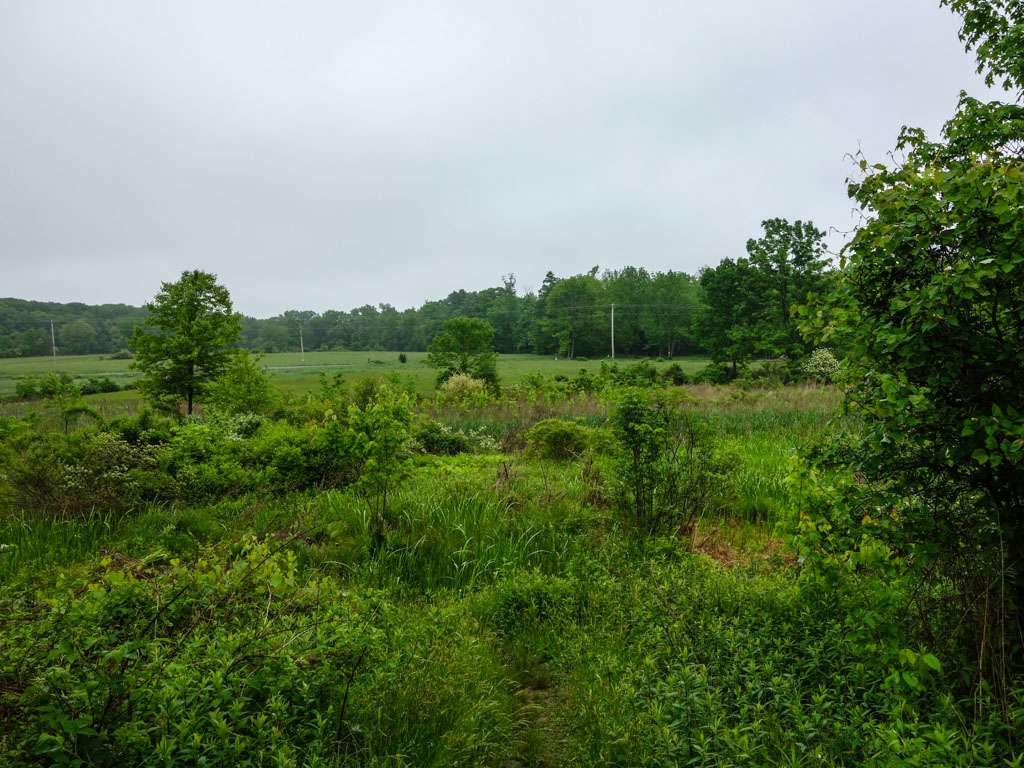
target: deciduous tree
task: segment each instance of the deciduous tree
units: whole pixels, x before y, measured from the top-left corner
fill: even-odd
[[[428,349],[428,364],[438,369],[438,384],[442,383],[454,375],[461,374],[486,381],[492,387],[496,387],[498,383],[496,368],[496,355],[493,350],[494,329],[488,322],[479,318],[463,317],[447,321],[442,332],[435,336]]]
[[[559,342],[560,353],[572,359],[579,353],[592,354],[602,352],[608,343],[606,324],[606,309],[602,306],[603,292],[602,284],[592,273],[561,279],[552,286],[545,300],[545,327]]]
[[[921,129],[903,129],[897,144],[905,159],[893,165],[860,163],[861,177],[849,185],[850,196],[862,206],[866,219],[844,252],[837,290],[826,305],[806,308],[807,323],[823,340],[845,349],[851,385],[847,404],[863,420],[863,434],[846,456],[846,465],[899,501],[899,514],[887,529],[914,563],[940,570],[947,590],[951,579],[964,590],[968,610],[1001,602],[994,591],[1008,574],[1014,581],[1017,618],[1024,627],[1024,396],[1024,113],[1018,98],[1024,87],[1024,5],[1019,1],[977,2],[945,1],[964,15],[963,38],[992,82],[1001,82],[1018,92],[1017,103],[983,103],[962,95],[957,113],[944,127],[942,141],[929,141]]]
[[[228,289],[216,283],[216,275],[196,270],[184,272],[178,282],[165,282],[154,300],[146,305],[148,312],[144,325],[135,331],[131,346],[135,356],[133,367],[144,372],[138,388],[159,404],[176,407],[183,401],[188,414],[192,414],[195,401],[202,395],[207,384],[224,371],[241,331],[240,315],[234,313]]]

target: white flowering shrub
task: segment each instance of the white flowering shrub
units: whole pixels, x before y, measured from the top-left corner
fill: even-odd
[[[827,348],[816,348],[803,363],[802,368],[807,377],[821,383],[830,383],[834,382],[839,366],[839,362],[831,350]]]
[[[481,379],[477,379],[464,374],[456,374],[447,379],[440,387],[439,399],[448,403],[485,403],[489,398],[486,382]]]

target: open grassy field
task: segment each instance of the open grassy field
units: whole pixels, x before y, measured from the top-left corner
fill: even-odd
[[[426,364],[426,352],[407,352],[407,363],[399,362],[399,352],[361,351],[331,351],[327,352],[308,352],[302,357],[297,353],[273,353],[262,356],[261,360],[276,385],[286,392],[306,392],[316,387],[320,373],[343,373],[355,379],[371,376],[398,374],[413,381],[418,391],[425,393],[433,388],[436,372]],[[131,360],[113,360],[100,355],[56,357],[0,358],[0,397],[12,395],[18,378],[41,376],[51,372],[66,373],[78,379],[107,376],[121,383],[137,378],[138,372],[131,370]],[[499,376],[504,383],[514,384],[533,372],[549,376],[575,374],[581,369],[598,371],[601,360],[581,359],[572,360],[533,355],[500,355],[498,362]],[[675,359],[688,373],[694,373],[708,363],[706,358],[690,357]],[[670,363],[653,361],[655,366],[663,369]],[[628,359],[619,359],[620,365],[634,362]]]

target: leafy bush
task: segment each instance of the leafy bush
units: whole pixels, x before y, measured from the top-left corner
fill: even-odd
[[[512,637],[533,631],[544,625],[549,625],[555,628],[580,615],[589,602],[579,583],[572,579],[555,578],[534,571],[517,575],[488,590],[476,601],[475,612],[487,625],[503,636]]]
[[[662,376],[665,381],[676,386],[684,385],[689,383],[689,378],[681,366],[677,363],[672,363],[662,372]]]
[[[382,456],[373,453],[386,447],[374,430],[378,424],[365,422],[365,413],[375,414],[376,403],[363,410],[353,407],[342,421],[333,414],[322,423],[294,426],[286,421],[272,422],[255,415],[211,411],[200,418],[192,417],[183,425],[149,411],[62,436],[26,426],[10,430],[0,443],[0,492],[6,492],[11,505],[34,517],[59,519],[87,515],[94,511],[117,512],[136,510],[148,501],[181,499],[194,502],[221,497],[228,498],[256,491],[274,494],[309,488],[347,486],[381,464]],[[64,409],[65,419],[75,417],[75,406]]]
[[[351,407],[349,413],[350,433],[352,437],[351,456],[358,469],[356,489],[369,500],[371,511],[371,529],[372,545],[376,549],[383,543],[389,497],[396,491],[406,466],[412,411],[410,400],[405,394],[385,392],[379,399],[363,408]]]
[[[259,359],[242,350],[234,354],[227,363],[223,372],[206,387],[205,400],[210,406],[228,413],[237,414],[249,413],[254,414],[265,413],[272,409],[277,398],[277,393],[266,374],[259,364]]]
[[[174,430],[178,425],[176,420],[166,416],[159,415],[149,408],[144,408],[133,416],[124,416],[107,421],[102,428],[117,435],[122,439],[130,443],[154,445],[169,442]]]
[[[261,424],[248,415],[194,421],[176,429],[168,446],[160,452],[161,466],[178,482],[183,497],[195,501],[210,498],[235,496],[257,490],[276,493],[315,487],[343,487],[357,479],[359,468],[352,456],[354,437],[350,429],[335,419],[321,426],[294,427],[286,423]]]
[[[645,390],[629,389],[621,395],[613,419],[620,450],[617,466],[617,480],[623,507],[631,512],[633,524],[641,531],[652,534],[670,527],[687,536],[692,535],[696,519],[710,508],[714,485],[720,480],[705,426],[697,422],[693,415],[676,410],[662,397],[652,398]]]
[[[38,518],[59,519],[85,519],[96,513],[125,512],[145,502],[173,498],[178,491],[172,479],[160,472],[155,450],[149,446],[133,444],[110,432],[79,432],[64,436],[27,430],[8,438],[0,448],[0,474],[5,480],[10,506]]]
[[[802,372],[799,366],[784,358],[763,360],[757,367],[748,366],[740,369],[738,376],[733,379],[734,383],[743,389],[762,389],[777,388],[796,380],[803,380]]]
[[[441,383],[439,397],[442,402],[460,404],[482,403],[488,401],[488,385],[486,381],[463,374],[454,374]]]
[[[419,444],[426,453],[437,455],[456,455],[469,450],[469,441],[463,433],[455,431],[435,420],[425,418],[417,421],[412,429],[412,436]]]
[[[574,392],[591,393],[599,391],[603,388],[603,380],[598,376],[593,375],[586,368],[581,368],[577,375],[569,381],[569,386]]]
[[[73,378],[67,373],[48,373],[40,378],[28,377],[15,381],[15,395],[20,399],[27,399],[50,398],[62,396],[70,396],[80,394],[79,390],[75,385]]]
[[[727,384],[735,378],[731,368],[723,363],[710,363],[701,370],[694,374],[692,381],[696,384]]]
[[[797,309],[805,317],[804,328],[822,345],[835,344],[844,350],[844,368],[851,384],[845,405],[864,424],[856,443],[838,457],[843,468],[887,495],[883,508],[900,510],[898,518],[877,533],[882,542],[908,547],[927,584],[918,593],[955,592],[963,613],[950,627],[969,627],[975,631],[978,677],[1007,695],[1006,669],[1020,670],[1024,619],[1024,364],[1024,174],[1021,169],[1024,134],[1024,1],[942,0],[963,18],[959,39],[977,54],[978,71],[1007,91],[1007,98],[978,100],[962,92],[956,111],[936,138],[917,127],[903,127],[889,165],[858,158],[861,175],[847,189],[861,210],[860,225],[843,251],[843,266],[828,300]]]
[[[609,365],[602,361],[601,372],[602,377],[607,379],[619,386],[650,387],[660,383],[658,371],[648,360],[643,360],[620,369],[616,362]]]
[[[563,461],[578,458],[587,450],[590,442],[588,428],[573,421],[554,418],[549,418],[539,422],[529,429],[526,435],[527,449],[533,454],[543,458]]]
[[[400,363],[404,364],[408,361],[407,355],[403,352],[399,354],[398,359]]]
[[[802,371],[809,378],[822,383],[833,383],[839,370],[839,362],[829,348],[816,348],[809,357],[805,359],[802,365]]]
[[[103,393],[108,393],[120,391],[121,387],[114,380],[109,377],[90,377],[83,383],[79,385],[79,391],[84,395]]]
[[[538,371],[532,371],[524,376],[519,385],[524,389],[539,392],[543,391],[547,386],[547,380],[543,374]]]
[[[15,381],[15,394],[18,399],[25,400],[39,398],[38,381],[33,378],[24,378]]]
[[[357,381],[353,389],[352,400],[357,407],[362,409],[366,408],[376,401],[387,388],[385,381],[381,377],[374,376],[372,377],[364,378]]]

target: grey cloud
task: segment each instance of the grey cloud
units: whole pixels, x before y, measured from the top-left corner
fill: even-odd
[[[405,307],[461,287],[481,289],[512,270],[524,286],[537,286],[547,268],[562,274],[630,263],[692,271],[741,251],[763,218],[780,215],[846,230],[853,225],[843,179],[852,170],[844,154],[860,147],[881,160],[904,122],[936,131],[963,89],[984,91],[956,37],[957,19],[932,0],[807,0],[708,2],[367,2],[69,3],[3,0],[0,9],[0,294],[54,300],[142,302],[182,269],[198,267],[218,272],[244,312],[265,316],[291,307],[342,308],[385,300]]]

